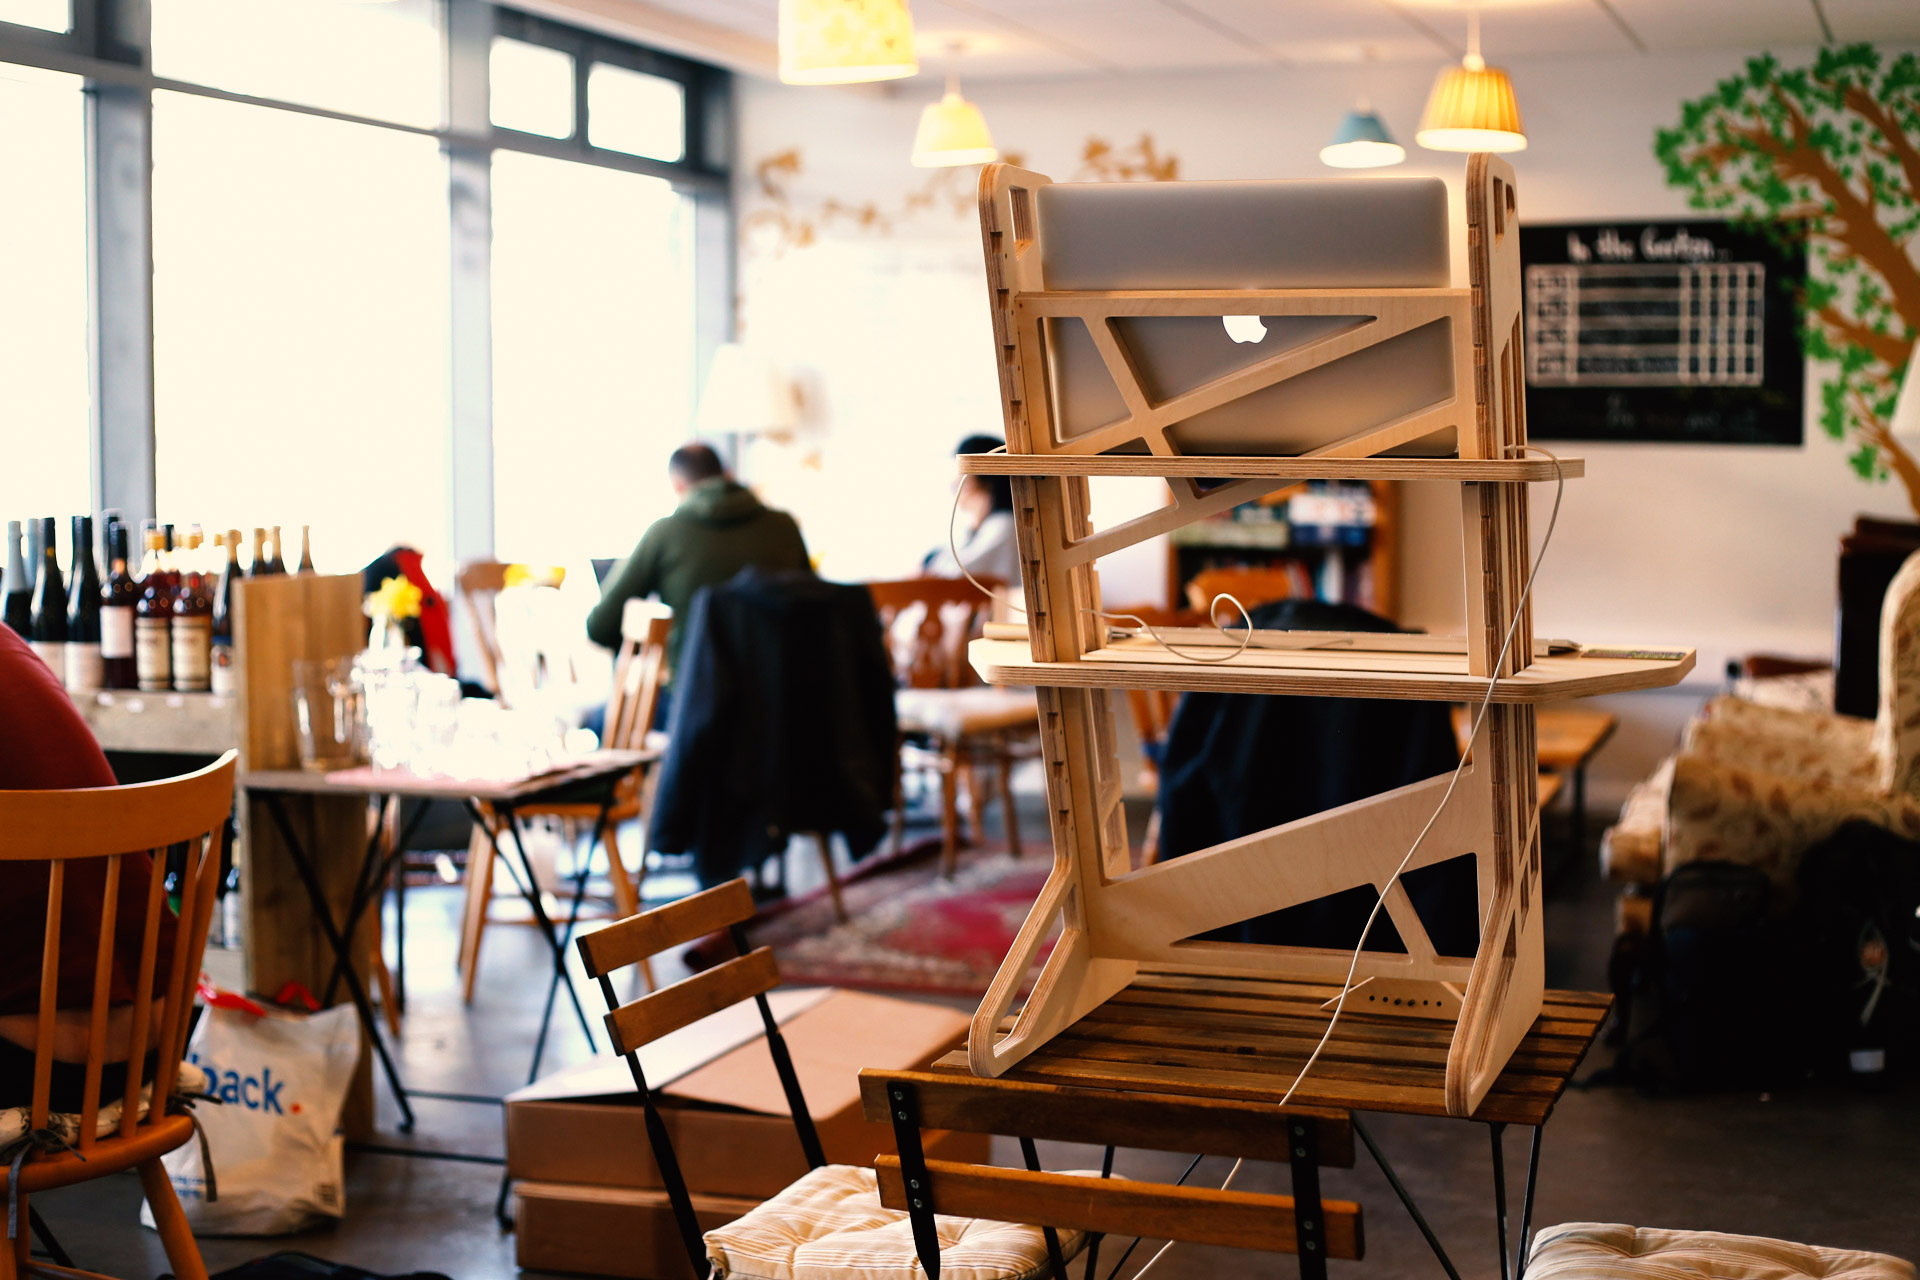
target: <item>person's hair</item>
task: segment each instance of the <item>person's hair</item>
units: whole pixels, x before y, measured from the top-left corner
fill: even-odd
[[[678,447],[670,456],[668,463],[669,476],[681,482],[690,485],[726,474],[723,465],[715,449],[704,443],[694,442]]]
[[[1013,511],[1013,504],[1010,479],[1005,476],[976,475],[971,478],[986,488],[991,497],[991,511]],[[1004,440],[995,436],[984,434],[973,434],[963,439],[955,450],[956,456],[970,454],[985,454],[1004,448]]]

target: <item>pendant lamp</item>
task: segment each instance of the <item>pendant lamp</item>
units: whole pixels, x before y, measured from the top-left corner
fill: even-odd
[[[943,98],[923,108],[910,158],[913,165],[924,168],[957,166],[990,163],[999,155],[980,109],[960,95],[957,75],[950,75]]]
[[[1321,149],[1319,155],[1323,164],[1338,168],[1375,168],[1401,163],[1405,158],[1405,150],[1393,140],[1380,117],[1363,99],[1355,108],[1347,113],[1331,143]]]
[[[1480,54],[1478,16],[1476,11],[1469,13],[1469,49],[1460,66],[1442,69],[1433,86],[1415,139],[1421,146],[1433,150],[1464,152],[1510,152],[1524,150],[1527,144],[1511,80],[1504,70],[1487,66]]]
[[[901,78],[917,74],[919,64],[914,50],[913,27],[907,0],[780,0],[778,19],[780,78],[784,83],[800,85],[846,84]]]

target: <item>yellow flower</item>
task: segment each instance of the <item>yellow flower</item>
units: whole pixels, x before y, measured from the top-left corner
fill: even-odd
[[[370,617],[384,616],[393,620],[404,620],[418,617],[421,611],[422,595],[421,589],[402,575],[385,579],[379,589],[366,597],[362,610]]]
[[[564,566],[536,565],[514,563],[506,566],[503,577],[503,585],[508,588],[531,585],[535,586],[558,587],[562,585],[566,572]]]

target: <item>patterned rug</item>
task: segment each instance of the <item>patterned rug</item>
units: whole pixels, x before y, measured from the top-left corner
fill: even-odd
[[[837,925],[824,895],[804,901],[750,929],[753,944],[773,946],[783,979],[791,983],[912,992],[977,996],[985,992],[1046,879],[1051,858],[1035,849],[1018,858],[990,848],[963,852],[958,873],[950,882],[938,878],[936,859],[921,859],[849,882],[844,889],[849,922]]]

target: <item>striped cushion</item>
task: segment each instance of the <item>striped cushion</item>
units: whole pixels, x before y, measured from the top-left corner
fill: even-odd
[[[1758,1237],[1701,1231],[1637,1228],[1619,1224],[1575,1223],[1546,1228],[1537,1233],[1525,1270],[1526,1280],[1798,1280],[1803,1277],[1824,1280],[1916,1280],[1914,1265],[1889,1255],[1819,1247]]]
[[[873,1169],[830,1164],[813,1170],[736,1221],[706,1233],[704,1240],[718,1280],[910,1280],[920,1274],[907,1213],[882,1207]],[[936,1214],[943,1280],[1029,1280],[1046,1275],[1050,1267],[1042,1231],[1035,1227]],[[1077,1255],[1085,1237],[1078,1231],[1059,1233],[1065,1259]]]

